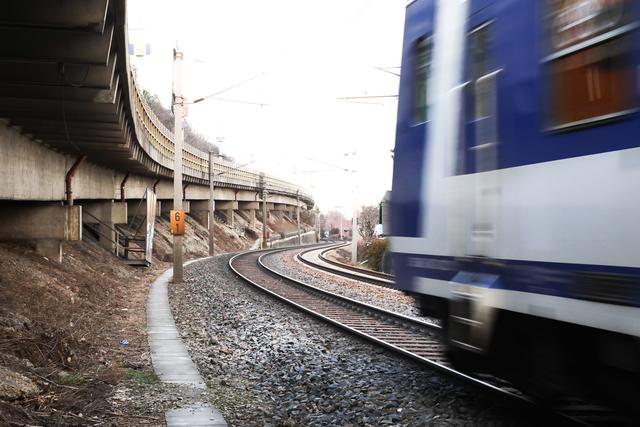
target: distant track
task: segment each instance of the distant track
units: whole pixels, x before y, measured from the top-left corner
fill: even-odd
[[[334,274],[375,285],[390,288],[394,287],[393,276],[388,274],[356,267],[335,261],[328,258],[324,255],[328,252],[348,245],[350,243],[340,243],[325,247],[307,249],[297,254],[298,260],[314,268],[319,269]]]

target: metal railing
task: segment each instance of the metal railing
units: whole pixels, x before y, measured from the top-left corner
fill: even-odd
[[[172,138],[172,131],[166,128],[147,104],[139,89],[134,72],[130,72],[130,88],[132,108],[137,136],[143,150],[155,161],[162,166],[170,170],[173,168],[174,146]],[[256,190],[260,189],[263,184],[269,192],[295,196],[298,192],[302,198],[309,201],[313,200],[311,194],[304,189],[279,178],[266,175],[262,182],[259,172],[239,167],[234,163],[218,158],[214,158],[212,171],[216,178],[216,185]],[[208,183],[209,179],[209,154],[185,144],[183,148],[183,174],[201,181]]]

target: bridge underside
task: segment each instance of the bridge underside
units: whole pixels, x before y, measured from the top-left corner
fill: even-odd
[[[127,116],[131,114],[127,107],[128,88],[121,76],[126,76],[126,53],[122,52],[125,21],[124,2],[103,0],[70,0],[52,2],[48,0],[10,0],[4,2],[0,28],[0,36],[5,42],[0,45],[0,116],[9,119],[10,123],[55,150],[70,154],[85,154],[89,159],[117,169],[149,174],[149,169],[132,156],[134,134]]]

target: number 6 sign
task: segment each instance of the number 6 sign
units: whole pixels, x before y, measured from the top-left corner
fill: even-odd
[[[170,223],[171,233],[174,235],[184,235],[185,227],[185,214],[184,210],[170,210]]]

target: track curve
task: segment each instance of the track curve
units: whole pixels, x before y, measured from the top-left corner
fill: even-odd
[[[330,259],[324,255],[328,252],[347,245],[343,243],[330,245],[329,247],[313,248],[304,250],[297,254],[297,259],[303,263],[313,268],[317,269],[344,277],[379,286],[389,288],[394,288],[393,276],[388,274],[347,265]]]
[[[272,254],[295,250],[299,251],[326,250],[326,246],[313,245],[312,248],[281,249],[244,252],[233,256],[229,261],[229,267],[240,277],[248,283],[280,300],[346,331],[445,373],[453,378],[526,406],[534,405],[534,401],[525,394],[514,388],[507,382],[490,374],[480,373],[467,373],[456,370],[449,359],[440,326],[396,313],[326,291],[286,276],[265,265],[262,260]],[[557,417],[556,422],[590,426],[615,425],[629,425],[625,420],[605,408],[576,399],[568,399],[557,402],[543,410],[550,411],[550,417]]]

